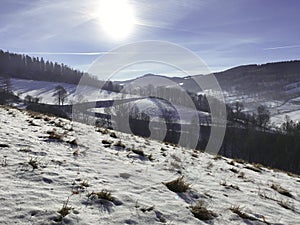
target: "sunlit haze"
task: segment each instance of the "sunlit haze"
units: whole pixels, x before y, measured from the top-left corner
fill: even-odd
[[[67,1],[55,0],[51,1],[41,0],[22,1],[16,0],[2,0],[0,12],[0,49],[42,57],[49,60],[67,64],[74,68],[86,71],[91,63],[100,56],[122,45],[138,41],[151,40],[167,41],[185,47],[201,57],[212,71],[219,71],[240,65],[257,63],[258,64],[277,61],[284,61],[298,59],[300,54],[299,29],[298,21],[300,20],[299,7],[300,2],[295,0],[283,1],[264,0],[263,4],[258,0],[234,1],[201,0],[165,1],[155,0],[151,1],[139,0],[89,0],[83,1],[79,0]],[[159,73],[159,71],[149,68],[148,73]]]

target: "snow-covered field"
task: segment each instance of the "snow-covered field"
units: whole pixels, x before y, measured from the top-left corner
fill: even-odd
[[[14,92],[20,96],[23,100],[27,95],[31,95],[33,97],[37,97],[41,98],[40,102],[48,104],[57,104],[55,93],[55,88],[59,85],[63,86],[66,90],[68,94],[65,104],[69,104],[73,102],[78,102],[79,100],[84,101],[91,101],[111,99],[114,98],[114,99],[121,98],[121,94],[113,93],[115,92],[110,92],[103,90],[100,92],[98,88],[87,86],[80,86],[72,84],[61,83],[41,81],[37,81],[20,79],[11,79],[12,87],[13,92]]]
[[[249,164],[215,156],[127,134],[105,130],[54,117],[30,113],[22,110],[0,107],[1,126],[0,131],[0,159],[1,167],[0,180],[0,224],[77,224],[81,225],[110,224],[223,224],[282,224],[297,225],[300,220],[300,177]],[[186,192],[176,193],[168,189],[166,183],[183,175],[186,182],[192,185]],[[206,212],[205,208],[214,213],[210,221],[202,221],[194,217],[190,207],[200,201],[202,202],[199,212]]]
[[[230,94],[227,92],[224,93],[225,97],[225,101],[228,103],[232,103],[236,101],[242,102],[244,105],[244,111],[250,113],[256,113],[257,107],[260,105],[264,105],[267,107],[271,114],[270,122],[278,126],[285,122],[285,117],[287,116],[291,119],[295,121],[300,121],[300,106],[299,101],[300,97],[291,98],[289,101],[270,100],[258,95],[257,96],[253,96],[234,94]]]
[[[66,89],[69,95],[66,102],[67,104],[71,104],[73,102],[78,102],[80,98],[83,101],[89,101],[113,99],[122,99],[122,94],[104,91],[103,89],[100,93],[97,88],[85,86],[79,86],[70,84],[50,82],[25,80],[21,79],[11,79],[13,91],[18,94],[23,100],[27,94],[28,95],[41,98],[41,103],[53,104],[57,104],[56,98],[54,95],[56,86],[61,85]],[[245,107],[244,111],[251,112],[249,113],[256,112],[257,107],[261,104],[267,106],[271,113],[271,123],[277,125],[281,125],[285,120],[286,115],[295,121],[300,121],[300,110],[299,97],[293,98],[286,102],[266,99],[261,96],[257,95],[250,96],[246,95],[240,95],[236,93],[223,92],[227,103],[231,103],[237,101],[243,102]],[[194,114],[193,110],[187,110],[183,107],[175,107],[180,110],[182,115],[186,114],[187,118],[182,119],[188,122],[191,114]],[[129,97],[137,97],[135,96],[126,96]]]

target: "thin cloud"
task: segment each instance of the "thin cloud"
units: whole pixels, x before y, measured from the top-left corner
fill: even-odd
[[[36,55],[76,55],[85,56],[102,55],[110,53],[108,52],[19,52],[19,54]]]
[[[300,45],[290,45],[288,46],[282,46],[274,47],[266,48],[263,50],[276,50],[285,49],[300,48]]]

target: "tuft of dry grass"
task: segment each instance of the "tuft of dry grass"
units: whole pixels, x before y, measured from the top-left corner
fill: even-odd
[[[209,169],[210,169],[215,165],[211,162],[208,163],[206,168]]]
[[[215,160],[219,160],[224,158],[220,155],[216,155],[212,158]]]
[[[196,205],[190,207],[191,209],[191,211],[195,218],[199,219],[200,220],[210,220],[218,216],[217,215],[217,214],[207,209],[205,205],[203,200],[199,200]]]
[[[153,206],[145,208],[144,207],[140,209],[143,213],[149,212],[154,210],[155,207]]]
[[[66,206],[68,205],[63,205],[63,207],[58,211],[59,215],[60,213],[62,217],[64,217],[68,215],[69,213],[70,215],[70,210],[73,208]]]
[[[144,152],[142,151],[144,150],[132,149],[131,150],[132,152],[140,156],[145,157],[146,156]]]
[[[280,201],[277,202],[277,203],[284,208],[289,210],[294,211],[294,207],[286,200],[287,201],[282,200]]]
[[[226,163],[230,164],[229,165],[235,166],[235,162],[232,160]]]
[[[230,171],[234,173],[238,173],[239,171],[235,168],[233,167],[229,169]]]
[[[68,197],[67,201],[63,203],[63,205],[61,209],[57,211],[60,214],[59,218],[55,219],[55,222],[62,222],[63,218],[66,217],[69,213],[70,215],[70,212],[72,209],[73,208],[68,206],[69,198],[70,197]]]
[[[197,158],[200,156],[198,154],[193,152],[191,155],[192,157]]]
[[[261,173],[262,171],[261,167],[254,165],[256,166],[250,166],[248,165],[244,167],[246,169],[254,171],[254,172]]]
[[[153,162],[155,159],[152,154],[150,154],[146,157],[148,157],[149,161]]]
[[[38,125],[32,120],[28,120],[29,125],[32,126],[40,126]]]
[[[62,141],[63,141],[63,137],[66,135],[63,133],[62,134],[58,133],[54,128],[52,131],[47,131],[47,134],[49,134],[49,137],[48,138],[53,140]]]
[[[9,146],[10,145],[0,143],[0,148],[8,148]]]
[[[244,179],[245,177],[245,173],[244,172],[240,172],[238,176],[238,178]]]
[[[181,162],[182,161],[181,158],[180,158],[176,155],[174,154],[169,155],[177,162]]]
[[[286,189],[277,184],[274,184],[274,182],[271,186],[272,189],[283,195],[288,197],[293,198],[293,195]]]
[[[242,208],[241,210],[240,206],[232,206],[230,209],[232,212],[236,214],[240,217],[244,219],[247,219],[253,221],[258,221],[258,219],[252,216],[247,214],[244,212],[242,212]]]
[[[227,189],[228,189],[232,188],[230,189],[240,190],[240,188],[238,186],[230,184],[230,185],[225,182],[227,181],[221,181],[223,182],[219,183]]]
[[[108,129],[98,128],[97,127],[96,132],[102,133],[101,134],[105,135],[110,133]]]
[[[124,146],[126,145],[122,143],[120,139],[119,141],[118,141],[113,145],[116,147],[123,148],[124,150],[126,146]]]
[[[85,187],[86,188],[90,186],[88,182],[89,181],[83,181],[80,183],[81,187]]]
[[[246,162],[244,160],[240,159],[234,159],[233,162],[240,163],[241,164],[245,164]]]
[[[165,183],[164,183],[169,190],[174,192],[179,193],[185,192],[190,189],[190,184],[189,184],[185,182],[184,182],[183,178],[185,177],[182,176],[180,177],[175,180]]]
[[[110,133],[110,137],[115,138],[117,138],[117,136],[115,132],[111,132],[113,133]]]
[[[291,172],[287,172],[287,176],[288,175],[295,178],[300,178],[300,175],[298,174],[296,174]]]
[[[77,147],[78,145],[77,139],[72,139],[74,140],[68,141],[66,142],[71,145],[73,147]]]
[[[38,169],[38,163],[37,158],[31,158],[28,163],[32,168],[34,171],[34,169]]]
[[[102,140],[102,145],[103,143],[104,147],[110,147],[112,143],[112,141],[104,140]]]
[[[7,156],[3,156],[3,161],[2,159],[1,165],[2,167],[6,167],[8,165],[7,162]]]
[[[88,194],[87,197],[89,198],[93,198],[97,197],[95,198],[105,200],[112,202],[114,201],[114,197],[112,196],[111,192],[108,191],[104,189],[104,190],[99,191],[101,192],[93,192]]]

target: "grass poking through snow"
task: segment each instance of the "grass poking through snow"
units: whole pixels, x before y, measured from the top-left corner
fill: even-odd
[[[178,193],[185,192],[190,189],[190,184],[186,183],[183,179],[184,177],[182,176],[180,177],[175,180],[165,183],[164,183],[168,189],[174,192]]]
[[[191,211],[195,218],[199,219],[200,220],[210,220],[218,216],[217,215],[217,214],[207,209],[203,200],[199,200],[196,205],[190,207],[191,209]]]

